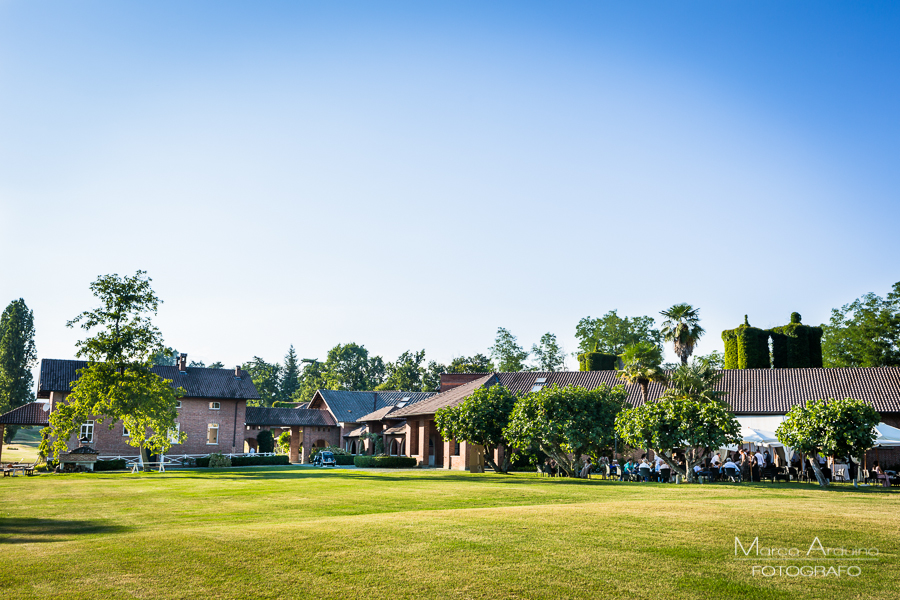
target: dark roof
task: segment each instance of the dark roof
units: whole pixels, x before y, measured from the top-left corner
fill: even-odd
[[[240,378],[234,377],[234,369],[216,369],[196,367],[187,367],[185,372],[179,372],[177,366],[154,366],[151,370],[161,377],[173,381],[172,386],[184,388],[186,398],[241,399],[258,399],[259,395],[248,372],[242,370]],[[87,361],[52,359],[42,359],[41,364],[37,398],[49,398],[50,392],[67,392],[71,390],[70,384],[78,378],[77,371],[87,365]]]
[[[478,388],[496,383],[497,374],[487,374],[467,383],[455,387],[416,404],[399,409],[391,414],[389,418],[397,418],[418,415],[432,415],[439,409],[455,405],[461,402]]]
[[[820,368],[724,370],[717,389],[726,392],[724,399],[736,414],[784,414],[793,406],[815,399],[852,397],[866,401],[881,413],[900,413],[900,368],[886,367],[882,368]],[[593,371],[589,372],[515,372],[495,374],[501,384],[514,392],[530,392],[538,378],[546,378],[546,385],[577,385],[591,390],[604,383],[610,386],[622,384],[615,371]],[[438,408],[459,403],[484,383],[482,377],[471,382],[451,389],[430,401],[410,410],[397,411],[390,416],[434,413],[418,412],[439,403]],[[625,385],[629,404],[636,406],[643,403],[640,385]],[[665,389],[662,384],[654,383],[649,386],[648,399],[653,401],[659,398]]]
[[[264,426],[336,426],[336,422],[327,410],[306,409],[255,407],[246,407],[245,425]]]
[[[81,446],[71,451],[67,454],[73,455],[72,454],[78,455],[76,454],[99,454],[98,451],[90,447],[85,446]]]
[[[33,402],[19,407],[8,412],[0,416],[0,424],[11,425],[49,426],[49,403],[39,402]]]
[[[317,390],[316,395],[321,397],[332,413],[337,421],[347,423],[359,423],[361,418],[386,407],[392,407],[406,399],[409,405],[415,404],[436,395],[436,392],[371,391]]]

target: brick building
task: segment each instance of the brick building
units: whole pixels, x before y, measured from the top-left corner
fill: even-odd
[[[187,366],[187,355],[182,353],[176,366],[156,366],[151,369],[160,377],[171,381],[171,386],[185,389],[185,396],[178,401],[177,431],[187,433],[185,442],[174,444],[168,452],[171,455],[204,455],[215,452],[228,453],[243,453],[244,444],[247,401],[260,398],[248,373],[240,369],[212,369]],[[121,421],[100,423],[97,419],[90,419],[81,425],[77,439],[86,438],[88,444],[97,450],[101,458],[118,457],[137,457],[139,449],[127,443],[130,434]],[[86,361],[42,359],[41,364],[37,397],[49,400],[50,411],[71,392],[71,383],[78,379],[78,371],[87,365]],[[67,443],[71,450],[79,444],[74,437]]]

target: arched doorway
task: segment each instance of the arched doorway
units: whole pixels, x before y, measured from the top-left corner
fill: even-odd
[[[325,440],[319,439],[315,444],[316,447],[323,448],[327,446],[327,444]]]
[[[397,456],[401,455],[401,445],[400,440],[395,438],[391,443],[391,450],[390,454],[393,456]]]
[[[358,453],[357,452],[356,440],[353,440],[349,442],[349,450],[350,454],[354,455]]]

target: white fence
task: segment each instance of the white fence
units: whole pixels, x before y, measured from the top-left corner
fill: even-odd
[[[210,452],[205,454],[191,454],[173,455],[171,454],[161,455],[159,461],[155,461],[151,464],[169,467],[189,467],[195,465],[196,459],[210,456]],[[135,465],[140,465],[142,462],[139,455],[100,455],[97,460],[125,460],[127,467],[133,469]],[[276,456],[275,452],[265,453],[228,453],[223,455],[230,458],[239,457],[268,456]]]

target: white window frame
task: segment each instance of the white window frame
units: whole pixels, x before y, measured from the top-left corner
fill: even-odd
[[[218,445],[219,424],[213,423],[209,423],[207,430],[207,445]],[[216,432],[215,441],[213,442],[210,441],[210,432],[214,430]]]
[[[221,406],[220,402],[210,402],[209,405],[209,409],[212,410],[220,410]]]
[[[88,438],[86,443],[93,443],[94,439],[94,420],[87,420],[81,424],[78,440],[80,441],[84,438]]]
[[[123,434],[122,432],[123,437],[130,437],[130,433],[127,428],[123,425]]]
[[[175,421],[175,425],[174,429],[170,430],[168,436],[170,443],[175,444],[180,444],[179,436],[180,432],[180,423]]]
[[[182,401],[177,399],[175,408],[177,409],[181,409],[182,407]]]

